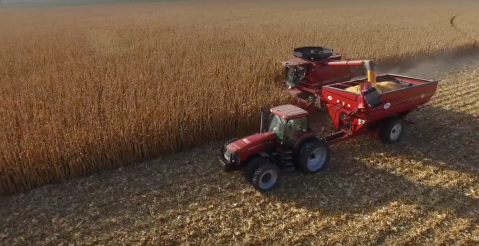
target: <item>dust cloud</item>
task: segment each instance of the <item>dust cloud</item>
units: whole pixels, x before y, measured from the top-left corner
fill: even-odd
[[[384,64],[378,63],[376,69],[378,75],[387,73],[392,74],[396,74],[433,80],[440,80],[448,75],[457,73],[468,67],[475,66],[479,68],[479,48],[478,48],[459,51],[453,51],[430,55],[418,58],[410,59],[398,63]]]

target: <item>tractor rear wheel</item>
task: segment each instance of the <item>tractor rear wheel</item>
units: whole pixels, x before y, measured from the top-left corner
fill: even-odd
[[[268,159],[266,161],[255,168],[253,172],[249,181],[257,191],[261,192],[265,192],[273,189],[280,185],[281,181],[281,171],[278,166],[272,163]]]
[[[331,151],[327,142],[316,138],[305,143],[304,143],[299,154],[299,166],[302,172],[307,173],[315,173],[325,169],[329,167],[331,160]]]
[[[402,134],[403,130],[403,126],[402,121],[400,118],[393,118],[383,122],[380,132],[379,136],[383,143],[390,144],[400,141]]]

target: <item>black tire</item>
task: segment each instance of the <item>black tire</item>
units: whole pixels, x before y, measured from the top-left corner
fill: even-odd
[[[255,171],[260,165],[268,162],[268,160],[267,158],[259,157],[254,157],[250,160],[249,160],[245,167],[243,171],[244,178],[250,182],[251,181]]]
[[[388,119],[386,120],[382,123],[380,131],[379,136],[382,142],[386,144],[390,144],[395,143],[401,140],[403,130],[403,126],[402,121],[400,118],[391,118],[393,119]]]
[[[316,173],[323,170],[329,168],[331,160],[331,151],[328,143],[324,140],[319,139],[316,138],[309,140],[302,145],[301,150],[299,154],[299,162],[298,162],[300,170],[304,173]],[[315,161],[311,159],[311,158],[317,159]]]
[[[250,180],[250,182],[256,190],[263,193],[271,190],[277,187],[281,184],[281,171],[278,166],[268,161],[260,165],[256,168]]]
[[[231,143],[234,142],[240,138],[232,138],[228,140],[222,145],[221,150],[221,157],[226,151],[226,146]]]

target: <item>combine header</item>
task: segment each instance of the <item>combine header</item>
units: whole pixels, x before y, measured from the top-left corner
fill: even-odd
[[[406,116],[420,106],[428,102],[435,93],[439,82],[391,74],[376,76],[373,62],[368,60],[360,61],[341,61],[339,56],[332,55],[332,50],[320,47],[295,48],[295,58],[284,63],[286,76],[285,82],[292,93],[298,96],[298,105],[284,105],[261,111],[260,133],[238,139],[231,140],[223,145],[219,159],[222,167],[225,171],[242,170],[245,178],[260,192],[271,190],[279,184],[282,172],[299,170],[305,173],[315,173],[326,168],[331,162],[329,145],[363,135],[369,135],[380,139],[385,143],[393,143],[400,140]],[[326,107],[333,122],[334,132],[326,136],[320,136],[310,128],[310,115],[318,107]],[[367,71],[367,79],[350,80],[358,75],[351,67],[363,66]]]

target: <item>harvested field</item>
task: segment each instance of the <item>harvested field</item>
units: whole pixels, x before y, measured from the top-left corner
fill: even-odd
[[[65,245],[70,243],[84,245],[323,245],[479,245],[479,171],[479,102],[475,99],[479,88],[478,62],[460,69],[461,65],[444,72],[446,76],[440,84],[436,99],[411,117],[418,123],[409,127],[403,141],[395,145],[384,145],[375,140],[363,138],[333,146],[334,154],[334,166],[328,171],[314,175],[288,175],[283,187],[265,196],[260,195],[244,180],[241,174],[226,174],[219,170],[216,157],[220,143],[215,143],[141,164],[127,167],[59,185],[47,186],[32,191],[24,195],[16,195],[0,200],[0,240],[3,245]]]
[[[0,119],[3,123],[0,129],[0,194],[9,194],[154,157],[251,131],[256,128],[258,108],[288,102],[292,99],[276,86],[280,73],[277,61],[290,58],[293,47],[307,45],[330,45],[350,59],[374,59],[384,62],[393,62],[449,50],[466,50],[476,45],[476,41],[453,27],[453,17],[458,22],[454,25],[464,31],[472,30],[479,23],[469,15],[456,15],[474,8],[477,4],[463,0],[452,4],[444,2],[399,4],[369,1],[343,1],[261,2],[172,3],[85,7],[32,10],[0,10]]]

